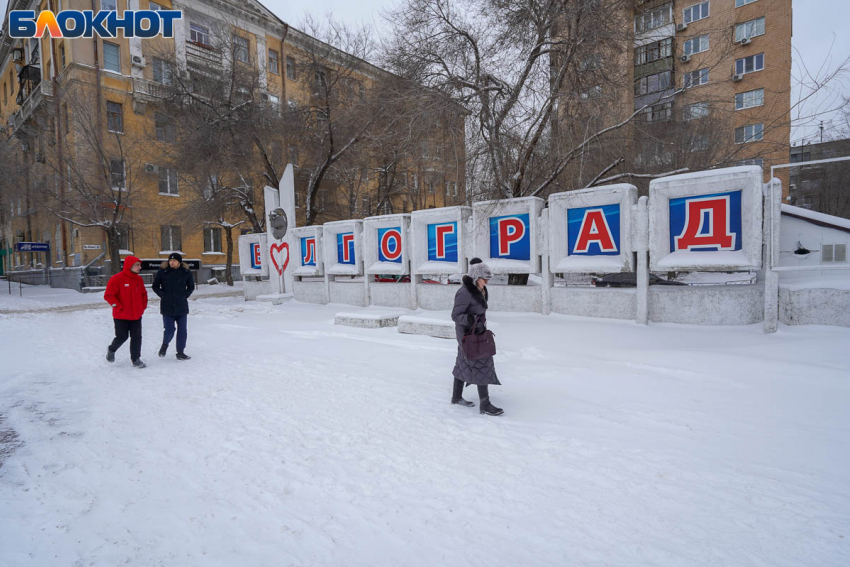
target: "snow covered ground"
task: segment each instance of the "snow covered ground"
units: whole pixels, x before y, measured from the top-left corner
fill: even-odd
[[[21,311],[34,311],[59,309],[76,307],[93,306],[104,309],[109,307],[103,299],[103,291],[88,293],[81,293],[74,290],[57,288],[41,285],[35,286],[24,284],[22,291],[18,282],[0,281],[0,314]],[[233,288],[225,285],[198,285],[193,295],[195,299],[207,295],[218,295],[232,293],[242,293],[242,281],[234,282]],[[150,305],[159,300],[147,285]]]
[[[492,398],[506,413],[495,419],[449,403],[455,344],[451,341],[397,333],[394,328],[366,329],[333,326],[333,315],[351,306],[246,304],[237,298],[203,298],[191,304],[189,362],[155,358],[161,324],[154,308],[144,320],[146,370],[132,369],[126,344],[112,366],[103,359],[113,328],[106,309],[0,316],[0,565],[283,566],[795,566],[842,566],[850,555],[850,328],[782,327],[777,335],[763,336],[761,327],[719,328],[659,325],[538,315],[490,313],[497,326],[497,369],[504,386],[493,388]]]

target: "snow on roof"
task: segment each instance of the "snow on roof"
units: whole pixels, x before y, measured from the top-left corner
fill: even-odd
[[[813,211],[804,208],[783,204],[782,203],[781,208],[782,213],[824,224],[847,230],[850,230],[850,219],[843,218]]]

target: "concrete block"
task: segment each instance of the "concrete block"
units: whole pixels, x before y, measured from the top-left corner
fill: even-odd
[[[439,338],[456,339],[455,326],[454,322],[450,320],[413,316],[403,316],[398,319],[398,333],[425,335]]]
[[[363,312],[359,313],[353,312],[341,312],[336,314],[334,324],[362,328],[373,328],[394,327],[398,325],[399,318],[403,315],[403,312]]]

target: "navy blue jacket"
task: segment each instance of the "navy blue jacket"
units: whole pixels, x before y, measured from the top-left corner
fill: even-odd
[[[194,278],[186,263],[182,263],[177,269],[171,268],[165,261],[155,277],[151,290],[161,299],[160,306],[160,314],[175,317],[189,314],[188,300],[195,288]]]

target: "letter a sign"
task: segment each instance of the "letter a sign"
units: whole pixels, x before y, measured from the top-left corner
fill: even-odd
[[[669,203],[670,235],[670,252],[685,251],[701,252],[734,251],[742,250],[741,190],[725,193],[670,199]]]
[[[568,255],[599,256],[604,255],[616,256],[620,255],[620,204],[613,204],[604,206],[570,209],[567,212]]]

